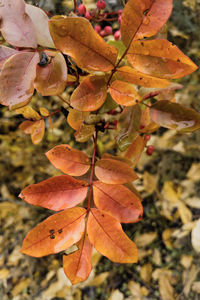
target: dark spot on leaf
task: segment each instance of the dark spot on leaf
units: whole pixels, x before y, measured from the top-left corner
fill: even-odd
[[[146,16],[149,11],[149,9],[147,9],[143,12],[144,16],[145,14]]]
[[[144,46],[144,44],[145,43],[141,42],[141,45]]]
[[[61,234],[63,230],[61,228],[60,230],[59,228],[58,233]]]
[[[102,214],[102,217],[104,217],[104,214]]]
[[[180,62],[180,59],[177,59],[177,62]]]
[[[52,239],[55,239],[55,235],[50,235],[51,240]]]
[[[142,77],[138,78],[141,80],[142,80]]]
[[[52,234],[53,234],[56,232],[52,229],[48,231]]]

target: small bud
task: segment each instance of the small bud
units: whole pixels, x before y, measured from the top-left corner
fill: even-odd
[[[112,35],[112,27],[110,26],[105,26],[104,30],[106,35]]]
[[[106,6],[106,4],[103,0],[99,0],[96,4],[96,7],[100,10],[104,10]]]
[[[145,137],[146,141],[148,141],[152,138],[151,137],[150,135],[146,135]]]
[[[78,7],[78,12],[83,15],[87,14],[86,13],[86,7],[82,4],[81,3]]]
[[[119,29],[118,31],[115,32],[114,35],[115,40],[119,40],[121,38],[121,34]]]
[[[148,146],[146,151],[147,155],[151,156],[153,153],[155,149],[153,145],[149,145],[151,146]]]
[[[100,33],[101,29],[101,26],[100,25],[96,25],[95,24],[94,29],[97,33]]]
[[[104,37],[106,34],[104,30],[101,30],[99,34],[100,34],[100,36]]]
[[[87,11],[85,14],[85,18],[89,19],[88,20],[92,19],[92,17],[90,13],[90,12]]]

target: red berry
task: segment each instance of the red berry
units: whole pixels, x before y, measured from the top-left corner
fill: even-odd
[[[100,33],[101,29],[101,26],[100,25],[96,25],[95,24],[94,29],[97,33]]]
[[[82,4],[81,3],[78,7],[78,12],[83,15],[85,15],[86,11],[86,7]]]
[[[106,5],[106,4],[103,0],[99,0],[96,4],[97,8],[100,10],[101,10],[105,9]]]
[[[113,121],[113,125],[116,126],[117,126],[118,122],[118,120],[114,120],[116,121]]]
[[[147,142],[148,141],[152,138],[151,137],[150,135],[146,135],[145,137]]]
[[[100,36],[104,37],[106,34],[104,30],[101,30],[99,34],[100,34]]]
[[[140,130],[144,129],[146,127],[144,125],[140,125]]]
[[[121,38],[121,34],[119,29],[118,31],[115,32],[114,35],[115,40],[119,40]]]
[[[119,15],[118,19],[118,23],[121,24],[121,15]]]
[[[151,156],[153,153],[155,149],[153,145],[149,145],[151,146],[148,146],[146,151],[147,155]]]
[[[92,17],[90,13],[90,12],[87,11],[85,14],[85,18],[89,19],[88,20],[92,19]]]
[[[104,30],[106,35],[111,35],[112,33],[112,27],[110,26],[105,26]]]

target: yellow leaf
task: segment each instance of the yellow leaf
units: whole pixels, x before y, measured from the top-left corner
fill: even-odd
[[[184,285],[183,293],[186,295],[184,296],[188,296],[190,292],[191,286],[194,281],[196,278],[199,271],[199,269],[193,264],[190,270],[185,270],[183,274],[184,274],[183,278],[185,286]]]
[[[164,274],[160,276],[159,281],[159,289],[161,297],[162,300],[175,300],[174,294],[174,290],[171,284],[168,276]]]
[[[30,282],[30,278],[26,278],[28,279],[24,279],[22,280],[16,285],[15,286],[12,290],[11,293],[13,297],[17,296],[18,295],[28,286]]]
[[[200,253],[200,218],[196,223],[196,224],[192,231],[192,245],[196,252]]]
[[[173,247],[173,245],[171,239],[171,235],[173,231],[173,230],[169,228],[165,230],[162,232],[162,238],[163,242],[168,249],[172,249]]]
[[[157,178],[158,180],[157,176],[153,175],[149,174],[151,173],[145,172],[144,171],[143,180],[143,184],[145,189],[150,196],[156,189],[157,185]]]
[[[147,283],[149,283],[151,279],[152,271],[152,265],[150,263],[146,263],[148,264],[143,265],[140,270],[140,276],[143,281]]]
[[[40,114],[45,117],[49,116],[49,111],[44,107],[40,107],[39,110],[40,110]]]
[[[134,241],[139,248],[141,247],[142,248],[147,246],[151,244],[157,237],[157,232],[151,232],[143,234],[142,234],[136,237],[135,237]]]
[[[123,300],[124,299],[124,295],[118,290],[116,290],[112,292],[110,298],[109,296],[108,300]]]
[[[109,272],[104,272],[96,276],[93,280],[89,282],[87,286],[94,286],[98,287],[99,286],[106,280],[109,275]]]
[[[188,269],[190,267],[193,260],[193,256],[191,255],[182,254],[181,256],[181,260],[180,261],[182,266],[186,269]]]

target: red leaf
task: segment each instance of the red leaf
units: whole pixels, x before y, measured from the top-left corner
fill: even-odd
[[[36,66],[39,61],[39,54],[36,52],[20,52],[10,57],[4,64],[3,68],[0,74],[0,83],[1,81],[0,90],[0,103],[4,105],[9,106],[9,108],[16,108],[22,106],[26,104],[31,100],[34,90],[33,82],[36,76]]]
[[[73,285],[84,281],[87,279],[91,271],[92,267],[91,263],[92,249],[93,247],[90,242],[87,236],[84,236],[79,242],[77,245],[78,246],[78,250],[66,256],[65,254],[63,257],[63,265],[64,271],[66,275],[69,279]]]
[[[127,53],[127,57],[132,66],[139,71],[152,76],[169,79],[174,79],[183,77],[195,71],[198,67],[185,55],[183,53],[178,47],[166,40],[162,39],[155,39],[157,40],[152,40],[136,41],[132,43]]]
[[[70,175],[75,176],[80,176],[84,174],[89,170],[90,166],[90,160],[88,156],[84,153],[82,151],[71,148],[69,145],[65,144],[63,145],[59,145],[55,147],[46,153],[47,157],[54,166],[59,169],[63,172]]]
[[[34,85],[38,92],[39,93],[44,96],[55,95],[61,94],[64,90],[66,86],[67,82],[67,66],[65,60],[63,56],[60,52],[50,51],[45,51],[46,54],[50,57],[51,57],[51,62],[44,67],[37,65],[37,74],[36,79]]]
[[[19,47],[23,47],[36,48],[37,46],[36,36],[34,26],[30,18],[25,11],[25,4],[24,0],[2,0],[0,6],[1,32],[5,40],[12,45]]]
[[[60,175],[62,176],[57,176],[43,181],[37,184],[33,184],[23,189],[19,196],[25,201],[31,204],[47,208],[52,210],[57,211],[64,209],[73,207],[83,201],[87,195],[88,185],[85,181],[78,180],[68,175]]]
[[[121,184],[132,181],[136,180],[138,177],[136,173],[129,167],[127,163],[119,161],[112,159],[101,159],[95,163],[95,174],[99,180],[105,183],[110,184]]]
[[[127,47],[132,40],[141,39],[145,37],[149,37],[155,35],[163,26],[167,21],[171,13],[172,9],[172,0],[129,0],[126,5],[124,9],[122,14],[121,27],[121,34],[123,42]]]
[[[84,220],[86,212],[84,208],[76,207],[58,213],[51,216],[31,230],[26,236],[23,242],[21,252],[30,256],[36,257],[40,257],[51,254],[59,252],[65,250],[72,245],[80,240],[84,232],[85,226],[85,220]]]
[[[108,71],[112,70],[115,64],[117,57],[117,49],[114,47],[107,44],[102,37],[95,32],[92,26],[89,21],[84,18],[80,17],[62,17],[54,16],[49,22],[50,32],[55,44],[57,49],[61,50],[63,53],[68,55],[72,57],[80,68],[96,71]]]
[[[105,101],[105,100],[107,96],[107,88],[105,80],[105,78],[101,76],[89,76],[81,82],[79,86],[75,89],[71,97],[70,102],[71,106],[78,110],[86,112],[89,111],[94,111],[101,107]]]
[[[122,223],[130,223],[139,221],[141,219],[143,212],[142,204],[141,203],[140,198],[138,198],[136,194],[132,193],[129,189],[122,185],[117,185],[105,184],[99,181],[95,181],[93,186],[94,194],[94,201],[96,205],[99,209],[103,210],[110,214],[117,219]]]
[[[87,226],[88,236],[91,242],[97,250],[103,255],[107,257],[112,261],[118,263],[134,263],[138,261],[138,252],[136,246],[126,235],[123,231],[121,226],[119,222],[113,217],[107,214],[106,212],[95,209],[91,209],[88,219]]]

